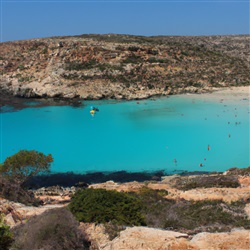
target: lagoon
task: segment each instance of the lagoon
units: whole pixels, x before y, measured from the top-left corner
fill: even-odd
[[[36,102],[30,102],[27,108],[13,112],[10,107],[3,107],[1,114],[1,163],[7,157],[16,153],[21,149],[36,150],[46,154],[51,153],[54,159],[51,172],[66,172],[71,171],[76,173],[118,171],[124,170],[130,172],[154,171],[162,170],[168,173],[176,173],[184,171],[224,171],[232,167],[244,168],[250,165],[249,158],[249,99],[248,92],[244,91],[239,93],[229,92],[219,92],[210,94],[192,95],[181,95],[136,101],[115,101],[111,100],[99,101],[83,101],[83,106],[76,108],[69,106],[58,106],[36,107]],[[101,110],[91,117],[90,106],[96,106]]]

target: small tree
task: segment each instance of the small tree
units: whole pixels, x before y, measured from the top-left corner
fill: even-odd
[[[20,151],[12,156],[8,157],[0,167],[0,173],[3,177],[15,180],[16,181],[20,184],[24,183],[25,182],[30,178],[35,175],[39,173],[44,173],[49,172],[50,166],[53,161],[52,155],[48,154],[47,156],[42,153],[38,152],[34,150],[29,151],[27,150],[20,150]]]

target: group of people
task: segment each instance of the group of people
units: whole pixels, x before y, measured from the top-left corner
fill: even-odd
[[[175,165],[176,167],[177,165],[177,159],[174,159],[173,161]],[[203,163],[200,163],[199,165],[200,167],[204,167]],[[210,146],[209,144],[207,148],[208,150],[209,152],[210,150]],[[206,161],[206,158],[204,158],[204,161]],[[167,147],[166,147],[167,149],[169,148]]]

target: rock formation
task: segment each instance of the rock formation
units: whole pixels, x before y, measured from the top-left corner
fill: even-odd
[[[147,227],[128,227],[118,233],[117,237],[110,239],[103,224],[80,223],[79,228],[92,243],[90,249],[116,250],[123,249],[140,249],[138,250],[159,249],[184,250],[189,249],[196,250],[215,249],[248,250],[250,243],[250,231],[243,228],[234,228],[230,231],[224,232],[201,232],[194,235],[183,232],[179,232],[172,230],[165,230]],[[89,188],[102,188],[124,192],[137,192],[144,187],[157,190],[167,190],[166,199],[193,201],[202,200],[221,200],[229,203],[234,202],[244,202],[245,206],[245,213],[250,219],[250,186],[249,167],[241,175],[235,175],[235,173],[228,171],[223,174],[204,175],[198,176],[182,176],[176,175],[163,177],[161,181],[146,182],[142,183],[137,182],[121,183],[117,183],[110,181],[103,183],[90,185]],[[53,204],[37,207],[27,206],[2,199],[0,201],[0,212],[5,214],[5,221],[12,227],[21,223],[25,223],[26,220],[32,216],[40,214],[49,209],[60,207],[67,205],[70,200],[71,194],[75,192],[77,188],[62,188],[56,186],[49,188],[43,188],[35,191],[36,196],[41,198],[47,203],[51,202]],[[192,188],[188,190],[181,190],[176,185],[177,182],[183,189],[182,182],[187,183],[187,179],[194,180],[198,183],[198,180],[202,180],[204,188]],[[234,185],[235,176],[239,186],[237,187],[217,187],[205,188],[206,183],[211,184],[211,180],[218,182],[218,177],[222,181],[225,176],[227,181],[232,181],[224,184],[229,186]]]
[[[250,39],[250,35],[233,36],[187,37],[150,37],[119,35],[84,35],[69,37],[55,37],[43,39],[35,39],[24,41],[0,43],[0,89],[15,96],[28,97],[48,97],[94,99],[141,99],[157,95],[165,95],[190,92],[200,93],[209,91],[216,87],[249,85],[249,64],[250,58],[248,46]]]

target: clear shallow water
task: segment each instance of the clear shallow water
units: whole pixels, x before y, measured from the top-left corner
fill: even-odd
[[[51,171],[60,172],[118,171],[124,170],[133,172],[163,170],[167,172],[182,171],[223,171],[232,167],[246,167],[250,165],[249,160],[249,100],[243,100],[242,97],[237,97],[232,100],[211,99],[205,95],[196,96],[187,95],[183,96],[175,96],[153,100],[135,101],[126,102],[104,101],[92,101],[84,102],[85,106],[81,108],[73,108],[68,106],[35,108],[28,108],[15,112],[7,112],[1,113],[1,162],[21,149],[34,149],[46,154],[51,153],[55,159]],[[101,112],[96,113],[93,118],[90,114],[90,106],[97,106]]]

